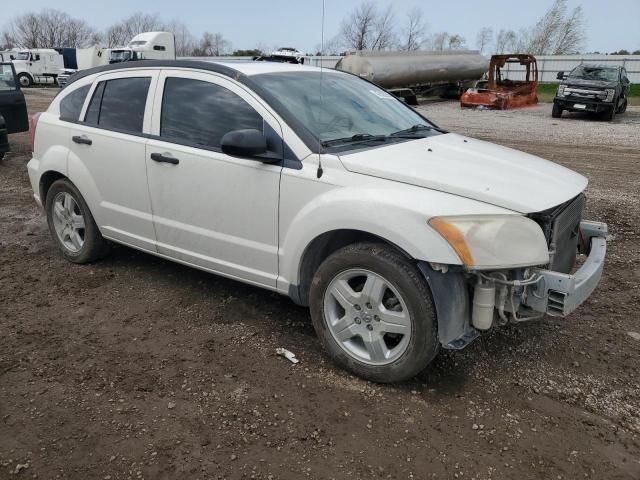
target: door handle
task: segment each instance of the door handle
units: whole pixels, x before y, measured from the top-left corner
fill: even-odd
[[[73,136],[72,138],[73,142],[77,143],[78,144],[92,145],[92,140],[90,139],[85,135],[80,135],[82,136]]]
[[[176,158],[169,154],[155,153],[151,153],[150,157],[153,160],[160,163],[179,164],[179,159]]]

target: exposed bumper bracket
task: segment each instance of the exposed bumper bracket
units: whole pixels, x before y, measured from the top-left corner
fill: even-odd
[[[470,302],[468,288],[462,273],[449,271],[445,273],[434,270],[426,262],[419,262],[418,267],[426,279],[431,289],[436,311],[438,326],[438,334],[441,345],[445,348],[458,350],[465,347],[479,336],[479,332],[471,326]]]
[[[607,224],[589,221],[581,221],[580,226],[580,252],[589,254],[586,261],[574,274],[567,274],[541,269],[533,270],[542,278],[528,294],[523,304],[536,311],[554,316],[567,316],[572,312],[589,297],[599,283],[603,271],[606,248]]]

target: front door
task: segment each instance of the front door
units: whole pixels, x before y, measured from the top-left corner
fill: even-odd
[[[249,128],[263,130],[272,146],[282,145],[280,125],[264,106],[239,85],[229,79],[210,73],[163,70],[160,75],[153,112],[152,137],[146,145],[146,159],[158,252],[181,261],[252,283],[272,288],[276,287],[278,248],[278,205],[281,165],[266,164],[259,161],[225,155],[220,148],[221,137],[229,131]]]

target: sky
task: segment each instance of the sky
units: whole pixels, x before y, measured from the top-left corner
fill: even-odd
[[[135,2],[123,0],[98,1],[94,0],[33,0],[22,2],[5,0],[1,9],[0,29],[9,18],[28,12],[53,7],[85,20],[97,29],[103,29],[137,10],[147,13],[157,13],[164,19],[180,19],[198,37],[203,31],[220,32],[231,42],[233,49],[249,49],[259,45],[268,47],[291,46],[310,53],[320,44],[322,25],[322,0],[184,0],[180,3],[173,0],[139,0]],[[549,8],[554,0],[458,0],[454,1],[432,0],[399,0],[387,1],[379,0],[380,5],[392,4],[399,24],[404,20],[408,11],[415,7],[423,9],[429,33],[445,31],[460,34],[467,39],[467,46],[474,49],[478,30],[486,26],[498,30],[502,28],[516,30],[531,25]],[[569,8],[582,5],[585,17],[587,39],[584,51],[610,52],[624,48],[632,51],[640,48],[640,0],[568,0]],[[338,33],[341,22],[362,0],[325,0],[325,39],[333,37]]]

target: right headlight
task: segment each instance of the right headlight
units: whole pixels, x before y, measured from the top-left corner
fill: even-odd
[[[457,216],[435,217],[429,220],[429,225],[437,231],[452,247],[466,266],[472,269],[483,269],[514,268],[526,266],[543,265],[549,263],[549,254],[545,237],[539,225],[529,218],[519,215],[470,215],[468,216]]]
[[[564,84],[560,84],[557,91],[557,96],[560,97],[564,97],[565,95],[564,90],[565,92],[565,86]]]
[[[615,94],[615,89],[606,89],[605,91],[606,93],[605,102],[612,102]]]

